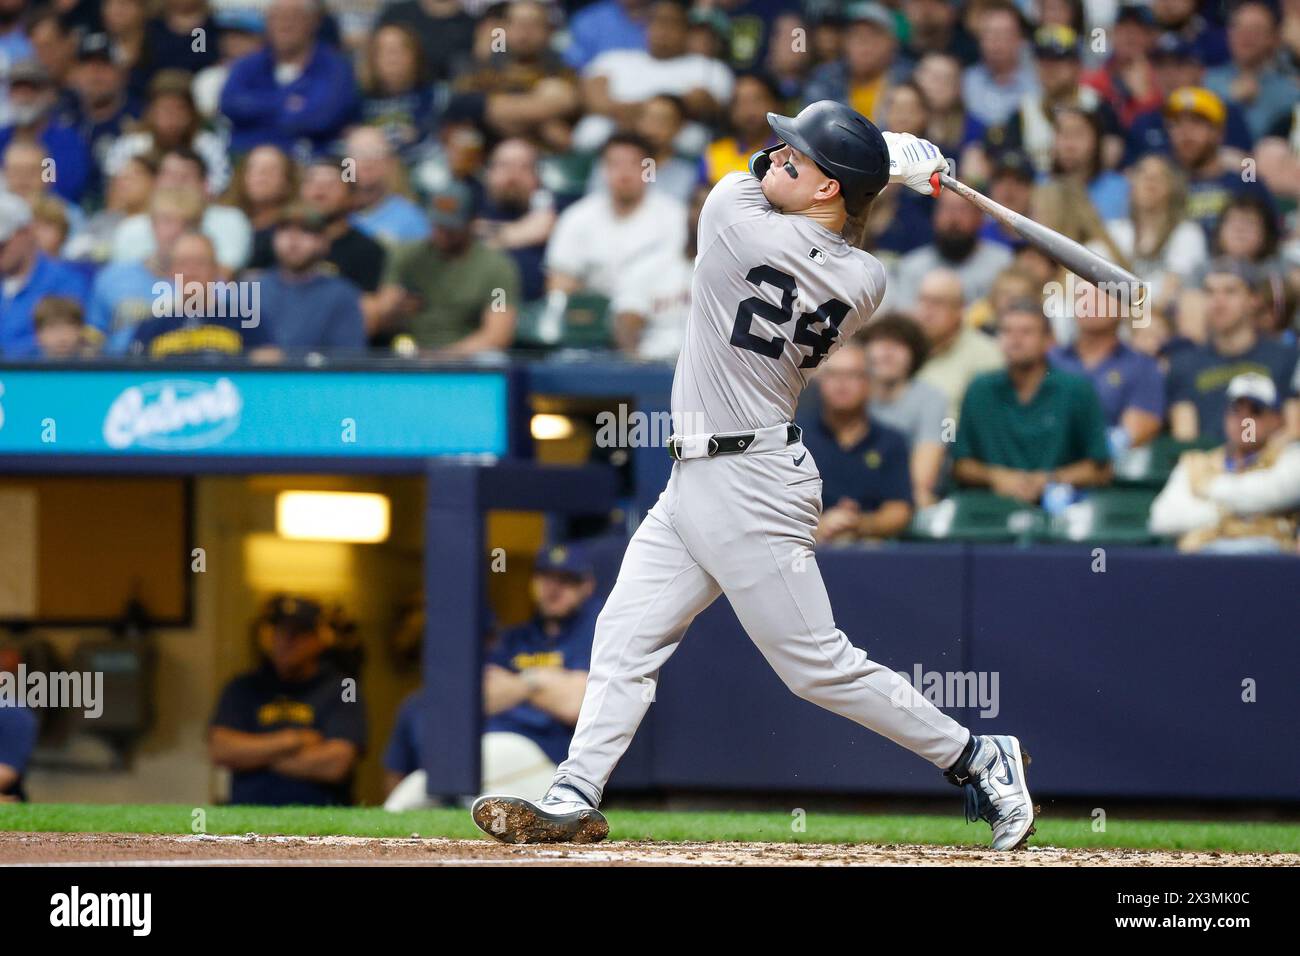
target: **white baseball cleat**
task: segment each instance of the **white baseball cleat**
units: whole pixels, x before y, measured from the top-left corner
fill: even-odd
[[[542,800],[535,802],[513,795],[483,795],[472,804],[471,815],[476,825],[486,834],[501,842],[514,844],[535,843],[594,843],[606,839],[609,831],[608,822],[600,811],[588,803],[569,787],[551,787]]]
[[[1030,761],[1029,755],[1022,751],[1017,737],[1004,735],[973,736],[968,756],[944,774],[949,781],[964,788],[966,818],[969,823],[981,819],[989,823],[993,832],[993,850],[1011,850],[1021,848],[1034,832],[1035,810],[1028,790],[1025,769]]]

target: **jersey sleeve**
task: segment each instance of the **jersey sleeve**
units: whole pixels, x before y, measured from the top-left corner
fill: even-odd
[[[702,255],[725,229],[742,222],[760,219],[775,212],[763,193],[760,181],[748,172],[733,172],[722,177],[709,193],[701,212],[698,230],[698,250]]]

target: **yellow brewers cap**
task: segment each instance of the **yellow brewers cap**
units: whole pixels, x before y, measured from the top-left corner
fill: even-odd
[[[1200,87],[1183,87],[1172,91],[1164,109],[1166,116],[1187,113],[1192,113],[1201,117],[1216,125],[1223,125],[1226,118],[1226,109],[1222,100],[1210,90]]]

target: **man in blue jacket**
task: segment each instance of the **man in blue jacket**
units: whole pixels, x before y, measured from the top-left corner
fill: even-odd
[[[231,149],[240,154],[269,143],[290,152],[319,150],[334,140],[355,114],[359,102],[355,80],[348,60],[319,39],[321,12],[317,0],[273,0],[266,15],[266,47],[233,63],[221,96],[220,110],[231,122]]]

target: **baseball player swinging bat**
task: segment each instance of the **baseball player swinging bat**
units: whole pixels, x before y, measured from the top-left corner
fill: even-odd
[[[1025,779],[1026,756],[1014,736],[976,735],[936,708],[887,666],[873,660],[838,630],[812,548],[822,507],[820,474],[793,421],[799,394],[822,362],[872,316],[884,296],[885,272],[878,260],[843,237],[848,223],[861,224],[873,197],[892,181],[933,196],[932,174],[950,168],[935,145],[907,134],[884,133],[849,107],[830,100],[813,103],[793,118],[767,114],[779,144],[753,155],[748,172],[729,173],[714,187],[701,211],[689,317],[672,389],[672,476],[630,541],[615,585],[598,619],[586,691],[567,758],[540,801],[501,793],[478,797],[471,817],[484,832],[504,842],[593,842],[608,835],[608,823],[598,808],[607,782],[650,705],[659,673],[698,614],[724,593],[750,638],[793,693],[891,739],[936,766],[951,782],[965,788],[968,820],[983,819],[992,826],[994,849],[1018,848],[1033,831],[1034,810]]]

